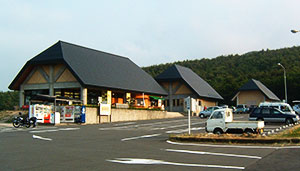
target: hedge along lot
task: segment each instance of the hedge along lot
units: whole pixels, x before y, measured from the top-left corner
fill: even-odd
[[[300,125],[296,126],[276,135],[268,136],[264,136],[257,134],[250,134],[252,135],[244,134],[223,134],[219,135],[203,133],[201,134],[190,134],[192,135],[184,134],[173,134],[169,136],[169,140],[173,141],[188,142],[210,143],[243,144],[265,144],[277,146],[292,145],[300,145]]]

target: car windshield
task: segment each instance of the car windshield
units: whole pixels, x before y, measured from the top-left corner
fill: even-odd
[[[216,113],[215,111],[211,117],[211,119],[218,119],[223,118],[223,116],[224,112],[220,111],[217,111]]]
[[[213,107],[210,107],[205,110],[209,111],[212,111],[213,109]]]
[[[281,111],[286,112],[291,112],[291,108],[290,110],[289,106],[282,106],[281,109]]]
[[[243,108],[243,105],[238,105],[237,108]]]

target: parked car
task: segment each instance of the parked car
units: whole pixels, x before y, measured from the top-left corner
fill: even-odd
[[[255,133],[262,133],[264,128],[264,122],[262,121],[234,121],[233,118],[232,109],[226,108],[222,108],[224,109],[218,109],[214,111],[210,117],[206,122],[206,132],[212,132],[216,134],[228,133],[235,132],[248,133],[246,134]]]
[[[235,112],[236,113],[247,113],[249,111],[249,107],[248,109],[247,106],[244,104],[239,104],[241,105],[237,105]]]
[[[296,114],[300,115],[300,100],[296,100],[292,102],[294,103],[293,109],[296,113]]]
[[[259,104],[259,107],[269,107],[276,108],[282,111],[282,112],[291,113],[295,114],[295,112],[288,103],[280,102],[263,102]]]
[[[293,113],[289,112],[284,112],[276,108],[270,107],[257,107],[250,113],[249,118],[250,121],[256,121],[275,122],[281,122],[287,124],[292,124],[298,121],[299,121],[299,116]]]
[[[216,106],[212,106],[214,107],[209,107],[206,109],[200,112],[199,115],[200,118],[205,118],[210,116],[213,111],[217,109],[221,109],[223,107]]]

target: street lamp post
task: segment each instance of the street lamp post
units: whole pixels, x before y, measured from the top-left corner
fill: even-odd
[[[298,30],[292,29],[294,30],[291,30],[292,33],[296,33],[300,31]]]
[[[280,63],[277,64],[282,67],[284,71],[284,79],[285,93],[285,101],[287,104],[287,91],[286,78],[286,71],[284,66]]]

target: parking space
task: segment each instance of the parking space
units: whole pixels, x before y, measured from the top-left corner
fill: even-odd
[[[91,170],[140,170],[144,169],[149,170],[181,170],[185,169],[194,170],[199,170],[199,168],[206,170],[221,170],[219,169],[234,170],[245,169],[262,160],[266,159],[276,151],[283,151],[287,150],[273,147],[257,146],[231,146],[217,145],[167,142],[169,134],[176,133],[187,133],[187,118],[140,121],[115,123],[97,125],[81,125],[50,127],[39,126],[38,128],[32,129],[21,128],[22,131],[2,131],[0,134],[0,145],[3,149],[0,158],[3,161],[5,170],[41,170],[58,170],[70,169]],[[198,117],[191,117],[191,127],[192,133],[205,132],[204,127],[206,119],[201,119]],[[248,115],[235,115],[235,119],[240,120],[245,120]],[[267,124],[268,129],[279,126]],[[25,158],[29,153],[32,157],[29,159]],[[47,159],[43,156],[46,152]],[[47,164],[46,169],[42,164]],[[76,165],[79,161],[82,165]],[[22,142],[22,146],[17,142]],[[39,161],[39,164],[33,161]],[[21,150],[20,154],[17,150]],[[20,161],[16,163],[13,161]]]

